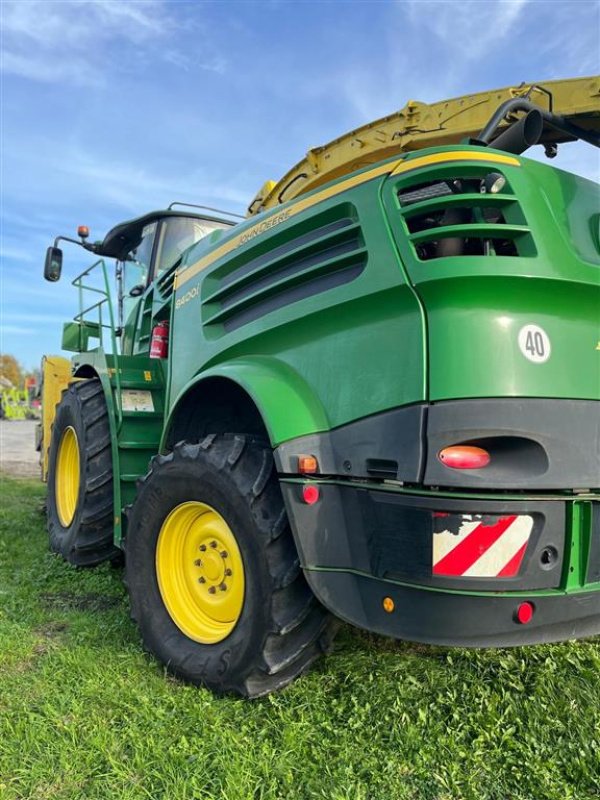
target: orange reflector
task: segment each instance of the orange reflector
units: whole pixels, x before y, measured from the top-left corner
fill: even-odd
[[[534,612],[534,607],[532,603],[528,602],[522,602],[518,607],[516,612],[516,616],[519,623],[526,624],[530,622],[533,616]]]
[[[387,613],[391,613],[394,611],[395,605],[394,600],[390,597],[385,597],[383,600],[382,604],[384,609]]]
[[[487,466],[490,462],[491,458],[489,453],[482,448],[474,446],[460,445],[446,447],[438,453],[438,459],[446,466],[455,469],[479,469]]]
[[[312,455],[299,455],[298,458],[298,472],[302,474],[313,474],[318,472],[318,462],[316,457]]]
[[[303,487],[302,494],[304,502],[310,505],[315,504],[319,499],[320,493],[318,487],[314,485],[308,485]]]
[[[78,226],[77,233],[79,237],[83,238],[87,238],[89,235],[89,229],[87,226],[81,225],[82,226]]]

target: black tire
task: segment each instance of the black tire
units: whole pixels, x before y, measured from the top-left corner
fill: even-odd
[[[64,391],[56,412],[52,428],[49,455],[47,512],[50,549],[75,566],[93,566],[118,556],[119,550],[113,545],[113,483],[111,441],[107,409],[103,391],[99,378],[71,383]],[[79,449],[79,491],[74,516],[69,525],[63,526],[58,512],[56,493],[57,469],[57,457],[61,440],[67,428],[72,428],[75,433]]]
[[[126,578],[130,596],[132,617],[139,627],[145,647],[168,667],[171,673],[193,683],[202,684],[219,693],[231,692],[249,698],[258,697],[282,688],[307,669],[331,645],[337,623],[314,597],[304,578],[282,500],[271,449],[268,445],[249,436],[229,434],[211,434],[198,444],[179,443],[169,455],[153,457],[150,472],[142,482],[130,516],[126,544]],[[171,511],[182,503],[195,500],[208,504],[222,515],[235,537],[244,563],[245,591],[241,614],[234,628],[225,639],[215,644],[202,644],[187,637],[177,626],[169,614],[161,596],[156,571],[156,546],[162,524]]]

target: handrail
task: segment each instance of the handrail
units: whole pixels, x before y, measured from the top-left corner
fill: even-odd
[[[115,319],[111,294],[111,288],[106,265],[104,259],[99,259],[73,279],[72,284],[78,291],[79,307],[79,313],[75,315],[74,321],[83,324],[87,322],[98,326],[99,349],[104,353],[104,340],[103,331],[106,329],[110,331],[110,342],[114,363],[115,392],[114,397],[117,420],[117,431],[121,429],[122,421],[121,384],[119,361],[119,348],[116,334]],[[87,277],[97,268],[101,268],[104,288],[99,288],[87,284],[82,281]],[[84,308],[84,300],[85,292],[90,292],[101,295],[103,299]],[[103,322],[102,310],[105,305],[108,311],[108,322]],[[86,319],[86,315],[90,314],[97,309],[97,320]]]

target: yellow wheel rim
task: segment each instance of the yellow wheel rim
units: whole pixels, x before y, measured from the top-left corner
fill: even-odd
[[[58,517],[62,526],[67,527],[72,523],[77,506],[80,484],[80,457],[77,436],[73,427],[67,427],[62,434],[58,449],[55,474],[55,493]]]
[[[244,598],[244,567],[235,537],[224,518],[213,508],[205,503],[190,501],[181,504],[172,510],[161,527],[156,548],[156,568],[159,588],[163,601],[172,620],[182,632],[192,640],[207,644],[214,644],[223,640],[232,632],[241,614]]]

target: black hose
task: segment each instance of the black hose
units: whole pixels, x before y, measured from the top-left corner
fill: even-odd
[[[564,117],[545,110],[525,98],[514,98],[501,104],[477,137],[477,140],[489,145],[498,126],[509,113],[517,111],[529,112],[535,110],[541,114],[545,123],[557,130],[568,135],[586,142],[600,148],[600,134],[585,130],[567,121]]]

